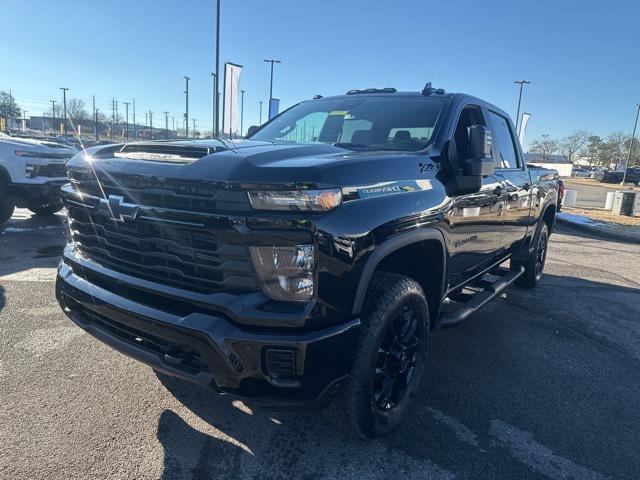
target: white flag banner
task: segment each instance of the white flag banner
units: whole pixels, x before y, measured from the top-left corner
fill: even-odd
[[[525,146],[525,142],[526,128],[529,120],[531,116],[531,114],[527,113],[523,113],[521,119],[520,129],[519,134],[519,138],[522,148],[526,147]]]
[[[224,77],[223,124],[223,133],[231,137],[234,132],[237,132],[238,126],[238,106],[240,78],[242,66],[228,62],[225,65]]]

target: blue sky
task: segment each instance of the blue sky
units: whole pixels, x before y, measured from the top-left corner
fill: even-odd
[[[605,135],[613,130],[631,131],[635,106],[640,99],[640,60],[630,54],[638,52],[640,4],[637,0],[583,1],[421,1],[327,0],[320,2],[285,0],[222,0],[221,63],[227,60],[244,65],[241,84],[245,91],[245,128],[258,122],[258,101],[267,103],[269,74],[264,58],[280,58],[284,63],[276,66],[274,92],[284,107],[317,94],[340,94],[352,88],[393,86],[402,90],[418,90],[428,81],[447,90],[468,92],[496,104],[515,116],[518,87],[511,82],[523,78],[533,82],[525,90],[522,110],[533,114],[528,131],[529,140],[546,133],[559,138],[579,128]],[[154,111],[154,124],[158,126],[164,110],[177,119],[184,113],[183,75],[191,76],[191,111],[199,127],[211,128],[211,73],[214,64],[215,0],[154,1],[0,0],[2,40],[0,44],[0,90],[12,89],[17,100],[32,114],[42,114],[50,105],[48,101],[61,97],[60,86],[70,87],[69,95],[89,101],[95,93],[99,109],[108,114],[112,96],[122,102],[136,98],[139,121],[144,122],[144,111]]]

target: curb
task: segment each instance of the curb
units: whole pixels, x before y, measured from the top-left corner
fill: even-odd
[[[560,212],[556,217],[557,223],[566,226],[582,231],[586,232],[601,238],[636,244],[640,244],[640,236],[630,235],[622,234],[624,233],[613,232],[606,228],[599,228],[572,221],[562,217]]]

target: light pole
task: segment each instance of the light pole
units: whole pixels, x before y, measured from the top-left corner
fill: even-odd
[[[70,89],[65,87],[60,87],[60,88],[63,92],[63,136],[66,137],[66,129],[67,117],[66,98],[66,92]]]
[[[215,138],[216,134],[216,97],[217,99],[216,90],[216,84],[218,80],[216,76],[215,72],[211,72],[211,77],[213,80],[213,90],[211,102],[211,118],[212,122],[211,127],[211,138]]]
[[[196,120],[194,117],[192,120],[193,124],[193,128],[192,133],[195,139],[196,133]]]
[[[184,76],[184,77],[186,84],[186,88],[184,92],[185,94],[185,107],[186,105],[185,112],[185,120],[186,124],[185,137],[188,138],[189,136],[188,130],[189,114],[189,83],[190,77],[186,76]]]
[[[134,139],[137,139],[138,135],[138,132],[136,120],[136,110],[135,97],[132,102],[133,110],[133,114],[134,134]]]
[[[24,110],[23,108],[23,132],[26,132],[26,116],[27,110]]]
[[[55,119],[56,121],[55,107],[56,101],[54,100],[50,100],[50,101],[52,104],[52,127],[55,133]]]
[[[150,110],[149,112],[149,116],[150,132],[150,139],[153,140],[153,114]]]
[[[263,102],[261,101],[259,101],[259,125],[263,124],[262,123],[262,108]]]
[[[273,89],[273,75],[274,63],[281,63],[281,61],[279,60],[269,59],[265,59],[264,62],[270,63],[270,87],[269,94],[268,113],[268,117],[270,117],[271,110],[271,106],[273,97],[272,93]]]
[[[218,79],[219,79],[220,34],[220,0],[217,0],[216,17],[216,42],[215,75],[215,93],[214,97],[215,107],[215,118],[214,125],[215,137],[219,136],[219,83]]]
[[[521,102],[523,91],[523,87],[525,84],[529,84],[532,82],[525,80],[521,80],[513,82],[520,85],[519,92],[517,111],[516,118],[516,132],[519,134],[518,126],[520,121],[520,112]]]
[[[165,116],[165,138],[168,138],[168,118],[169,112],[165,112],[167,111],[163,112]]]
[[[635,141],[635,137],[638,121],[640,114],[640,104],[637,104],[637,109],[632,136],[626,163],[622,181],[620,185],[624,185],[626,181],[627,172],[629,165],[633,148]]]
[[[240,138],[243,138],[243,126],[244,98],[245,90],[241,90],[241,110],[240,129]]]
[[[125,133],[126,139],[128,142],[129,138],[129,119],[128,108],[130,104],[130,102],[123,102],[125,106]]]

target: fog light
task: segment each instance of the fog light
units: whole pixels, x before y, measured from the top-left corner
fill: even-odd
[[[314,296],[314,281],[315,253],[313,245],[297,245],[282,247],[266,247],[260,246],[250,247],[253,262],[264,293],[276,300],[291,301],[307,301]]]

